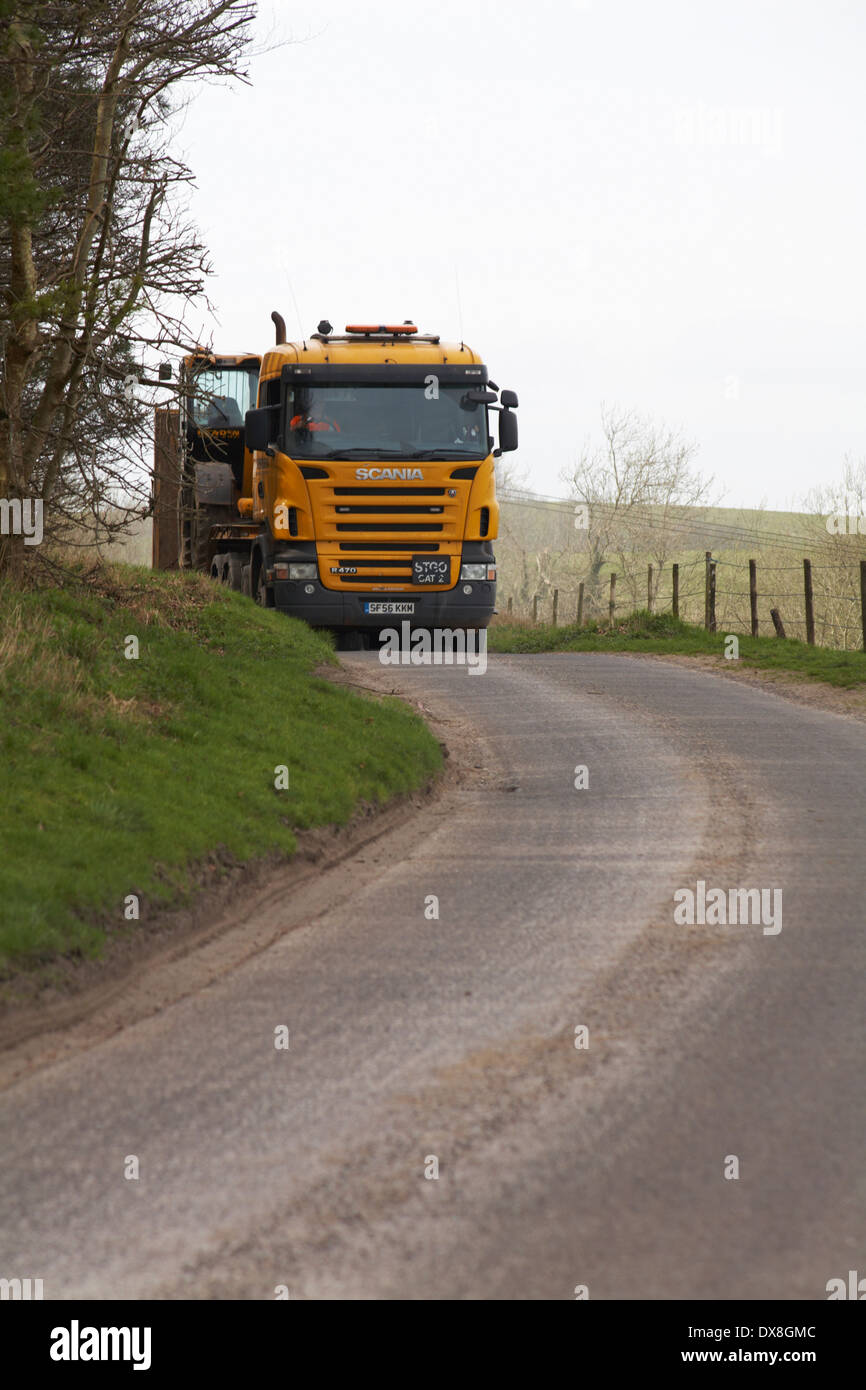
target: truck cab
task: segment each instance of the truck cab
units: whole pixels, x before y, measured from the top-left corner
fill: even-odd
[[[240,504],[262,528],[251,559],[251,589],[261,602],[304,618],[313,625],[369,633],[403,616],[422,627],[485,628],[495,610],[498,513],[494,482],[494,455],[516,447],[516,396],[493,385],[481,357],[466,344],[442,342],[437,335],[420,335],[415,325],[350,325],[338,335],[325,320],[308,340],[287,343],[281,317],[274,314],[278,341],[262,357],[257,408],[246,415],[246,442],[252,456],[250,497]],[[499,448],[490,430],[494,411],[499,414]]]

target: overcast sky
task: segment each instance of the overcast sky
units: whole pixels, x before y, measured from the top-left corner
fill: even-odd
[[[679,428],[699,443],[699,468],[714,475],[728,505],[786,506],[840,472],[844,453],[863,456],[866,370],[866,181],[864,177],[866,6],[843,0],[727,0],[722,6],[701,0],[439,0],[434,4],[387,0],[263,3],[261,29],[294,42],[251,62],[252,87],[201,89],[185,116],[177,142],[198,178],[191,208],[213,253],[215,322],[201,321],[220,350],[263,350],[273,339],[270,310],[281,309],[292,336],[326,316],[340,329],[353,320],[403,321],[467,342],[480,351],[498,385],[520,393],[521,468],[534,491],[562,496],[561,471],[598,427],[600,401],[619,402]]]

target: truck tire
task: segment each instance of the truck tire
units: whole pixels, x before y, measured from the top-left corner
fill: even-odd
[[[263,563],[258,566],[255,583],[255,592],[254,597],[256,602],[261,606],[267,608],[273,608],[275,605],[275,600],[272,588],[268,586],[265,580],[265,568]]]
[[[220,583],[224,582],[224,567],[227,556],[221,553],[214,555],[210,567],[210,578]]]
[[[242,567],[242,575],[241,592],[246,596],[251,597],[251,565],[247,564]]]
[[[210,572],[209,553],[209,540],[211,528],[215,525],[226,522],[229,518],[227,509],[220,507],[211,507],[203,505],[195,499],[184,498],[179,514],[179,567],[185,569],[191,568]]]
[[[225,581],[232,590],[239,592],[243,591],[243,572],[244,568],[242,556],[236,552],[229,552],[227,556],[227,569]]]

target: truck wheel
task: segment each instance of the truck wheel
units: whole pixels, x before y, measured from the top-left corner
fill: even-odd
[[[238,592],[242,591],[243,585],[243,571],[244,567],[241,555],[234,552],[230,552],[227,557],[227,569],[225,581],[231,589]]]
[[[251,565],[247,564],[242,567],[242,577],[241,592],[246,596],[251,597]]]
[[[255,601],[261,606],[267,608],[273,608],[275,604],[273,593],[266,583],[265,576],[264,564],[260,564],[257,571],[255,590]]]
[[[179,568],[209,571],[208,552],[209,535],[212,527],[229,519],[229,509],[223,507],[207,506],[201,503],[194,497],[182,492],[179,519]]]
[[[210,578],[218,582],[223,582],[223,566],[226,557],[222,554],[216,554],[211,561],[210,570]]]

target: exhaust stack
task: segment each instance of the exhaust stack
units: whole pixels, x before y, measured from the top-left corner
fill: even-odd
[[[286,343],[286,328],[285,321],[281,314],[276,311],[272,311],[271,318],[275,326],[276,332],[276,336],[275,340],[277,345]]]

